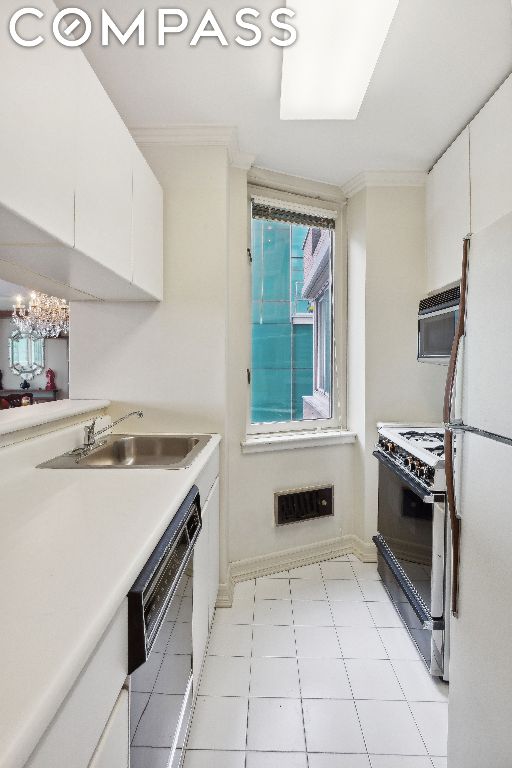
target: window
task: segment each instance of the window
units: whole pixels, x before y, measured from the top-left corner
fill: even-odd
[[[297,427],[303,429],[310,423],[331,419],[333,415],[332,348],[333,297],[332,264],[334,245],[334,213],[301,207],[300,211],[253,197],[251,208],[252,274],[252,348],[250,420],[254,431],[268,431],[272,424],[281,429]]]

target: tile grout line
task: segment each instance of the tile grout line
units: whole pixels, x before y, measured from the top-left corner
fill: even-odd
[[[255,578],[254,580],[253,607],[251,629],[251,640],[249,668],[249,677],[248,698],[246,722],[245,754],[244,757],[244,768],[247,768],[248,746],[249,724],[249,715],[251,699],[252,668],[254,637],[254,628],[256,600],[256,593],[257,581]]]
[[[292,627],[295,650],[295,659],[299,684],[299,689],[301,708],[302,720],[303,728],[304,746],[306,758],[306,766],[309,768],[309,757],[307,741],[305,720],[303,699],[302,692],[302,686],[299,663],[297,640],[295,630],[296,626],[295,624],[294,603],[291,591],[291,577],[288,581],[291,602],[292,618]]]
[[[328,603],[338,644],[349,687],[352,695],[352,700],[356,714],[366,752],[369,763],[370,761],[366,740],[355,701],[354,693],[343,653],[343,651],[339,637],[338,628],[335,623],[335,618],[333,613],[330,599],[328,597]],[[323,570],[321,566],[320,567],[321,575],[326,595],[328,595]],[[356,575],[350,561],[349,561],[352,572]]]

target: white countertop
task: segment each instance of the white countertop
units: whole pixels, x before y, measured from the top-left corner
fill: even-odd
[[[2,621],[0,640],[0,764],[3,768],[22,768],[64,699],[171,519],[220,441],[215,435],[189,469],[179,470],[67,470],[35,469],[37,463],[56,455],[57,436],[65,432],[77,436],[72,427],[60,432],[30,441],[30,461],[26,462],[26,444],[2,449],[0,453],[0,499],[1,552],[0,559],[0,609]]]
[[[0,435],[3,435],[53,422],[74,416],[101,410],[109,406],[111,401],[105,400],[60,400],[23,407],[7,409],[0,411]]]

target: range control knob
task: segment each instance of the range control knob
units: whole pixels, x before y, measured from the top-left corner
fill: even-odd
[[[413,461],[411,457],[407,456],[404,461],[405,468],[412,469],[412,467]]]

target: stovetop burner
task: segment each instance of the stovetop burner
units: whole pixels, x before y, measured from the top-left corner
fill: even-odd
[[[387,455],[387,460],[397,465],[401,470],[411,474],[424,485],[429,488],[444,492],[445,488],[444,469],[444,433],[441,424],[424,425],[382,424],[379,427],[379,441],[377,447],[379,452]]]
[[[444,434],[437,432],[429,432],[427,431],[421,432],[414,430],[411,430],[399,433],[403,438],[411,442],[423,443],[425,447],[429,451],[428,445],[432,444],[437,447],[439,444],[443,444],[444,440]]]
[[[439,445],[441,446],[434,446],[430,447],[428,446],[424,446],[425,450],[426,450],[436,456],[443,458],[445,452],[444,445]]]

